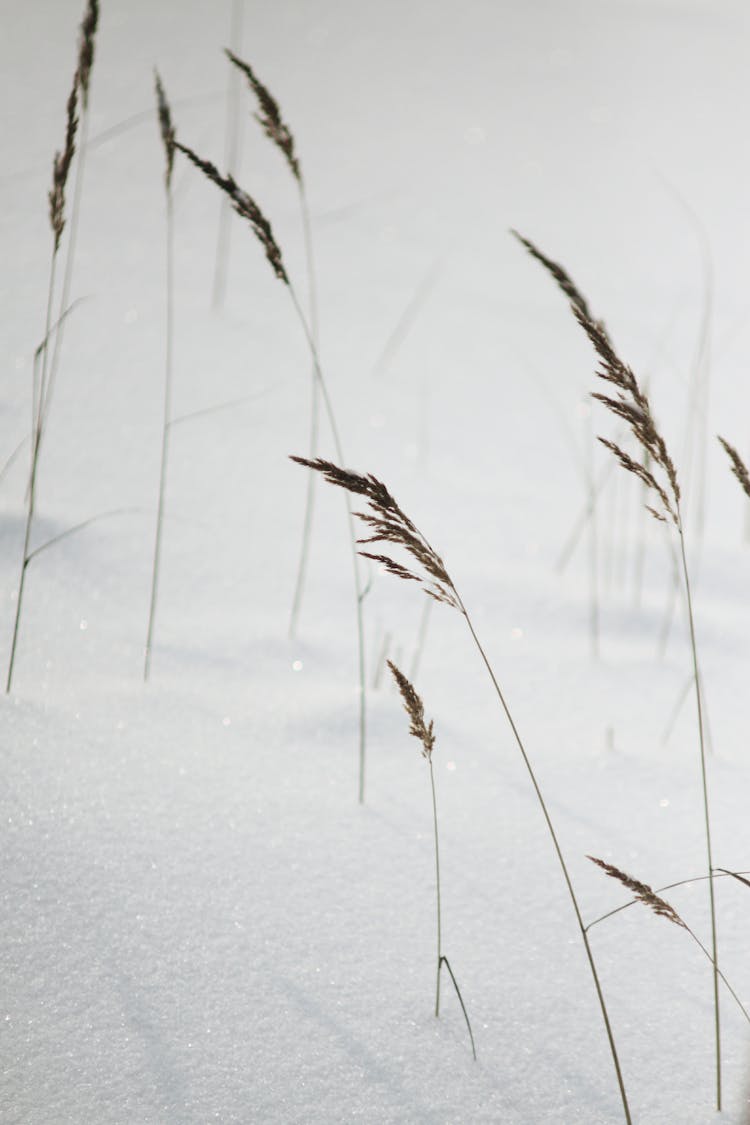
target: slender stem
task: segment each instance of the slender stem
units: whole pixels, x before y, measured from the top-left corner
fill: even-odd
[[[716,1072],[716,1091],[717,1111],[722,1109],[720,1012],[719,1003],[719,977],[717,943],[717,931],[711,836],[707,778],[703,712],[691,591],[681,515],[678,504],[677,509],[677,528],[679,536],[681,561],[685,588],[694,676],[699,738],[701,774],[703,800],[711,925],[711,943],[713,967]]]
[[[426,639],[431,610],[434,603],[433,598],[425,597],[424,603],[419,625],[416,646],[410,670],[410,678],[413,682],[416,680]]]
[[[440,993],[440,975],[442,960],[441,925],[441,894],[438,828],[436,796],[433,765],[430,755],[429,764],[433,812],[435,847],[436,885],[437,931],[437,968],[436,991],[435,1016],[439,1017]]]
[[[306,499],[300,554],[289,624],[289,638],[295,637],[301,605],[308,564],[312,529],[315,493],[317,474],[311,468],[308,472]],[[319,344],[317,290],[314,263],[311,224],[307,197],[303,180],[298,180],[300,208],[304,238],[308,281],[310,333],[317,350]],[[311,398],[308,455],[312,461],[317,455],[319,426],[319,405],[320,389],[314,366],[311,375]]]
[[[47,383],[48,355],[48,347],[54,295],[56,266],[58,254],[54,249],[51,258],[41,376],[32,389],[32,409],[34,413],[31,438],[31,459],[26,520],[20,577],[6,684],[6,695],[11,691],[25,585],[25,580],[29,556],[29,547],[35,506],[38,460],[45,414],[45,395]]]
[[[573,908],[587,957],[605,1026],[622,1102],[626,1122],[631,1125],[632,1121],[618,1055],[603,993],[577,899],[563,854],[536,776],[504,696],[462,601],[459,596],[459,607],[462,612],[480,655],[484,663],[509,724],[528,773],[551,837]]]
[[[228,78],[224,165],[231,174],[236,174],[240,148],[240,118],[239,109],[241,78],[235,67],[230,67]],[[231,205],[227,197],[223,194],[221,200],[212,299],[212,305],[215,310],[223,305],[226,287],[230,240],[229,236],[230,230]],[[230,16],[230,44],[234,54],[240,54],[242,34],[244,0],[232,0]]]
[[[359,695],[359,767],[358,800],[360,804],[364,804],[365,780],[366,714],[365,649],[362,603],[367,591],[363,589],[361,580],[354,522],[349,493],[344,492],[353,566],[356,601],[356,617],[358,649]],[[294,287],[289,283],[287,288],[310,349],[314,368],[339,463],[346,464],[332,406],[320,364],[316,345],[298,300]]]
[[[150,602],[144,660],[144,682],[149,681],[154,625],[159,583],[163,520],[169,447],[173,366],[173,278],[174,256],[173,203],[171,189],[168,185],[166,197],[166,329],[164,399],[160,474]]]

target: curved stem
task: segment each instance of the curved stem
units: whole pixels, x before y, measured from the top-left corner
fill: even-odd
[[[32,410],[31,459],[26,519],[21,569],[6,683],[6,695],[11,690],[19,632],[29,554],[29,548],[35,505],[38,462],[42,431],[45,415],[45,396],[47,384],[48,356],[49,351],[48,344],[50,332],[55,283],[55,276],[58,253],[54,248],[51,259],[44,338],[45,342],[42,361],[42,368],[38,383],[35,376],[32,391]]]
[[[632,1121],[619,1060],[605,1000],[577,899],[556,833],[534,771],[502,691],[461,599],[458,597],[459,606],[489,675],[522,757],[546,823],[571,901],[595,987],[615,1069],[626,1122],[630,1125]]]
[[[440,995],[440,973],[442,961],[441,924],[441,894],[438,828],[436,796],[433,765],[431,755],[428,760],[430,773],[433,813],[435,848],[436,882],[437,932],[437,967],[435,1017],[439,1017]]]
[[[701,776],[709,890],[711,926],[711,941],[713,972],[717,1110],[721,1111],[722,1101],[721,1074],[721,1037],[720,1033],[719,980],[716,913],[714,887],[711,834],[707,780],[703,711],[691,591],[680,508],[677,504],[677,526],[687,607],[694,677],[699,739]]]
[[[231,67],[228,75],[227,104],[224,155],[224,165],[231,174],[236,174],[241,145],[239,105],[240,95],[240,75]],[[226,288],[230,240],[229,236],[231,211],[229,199],[225,196],[221,197],[219,223],[213,285],[212,305],[215,310],[223,305]],[[237,54],[241,54],[241,47],[244,0],[231,0],[229,41],[233,51]]]
[[[168,186],[166,201],[166,336],[164,396],[161,459],[156,527],[149,612],[144,658],[144,682],[149,681],[154,625],[159,584],[163,520],[169,447],[173,360],[173,261],[174,257],[173,208],[171,191]]]
[[[300,553],[289,624],[289,638],[295,637],[308,565],[313,519],[316,480],[317,474],[312,470],[308,470],[307,488]],[[317,290],[314,264],[312,236],[309,208],[304,183],[301,179],[298,186],[307,267],[310,333],[317,350],[319,344]],[[308,446],[308,456],[312,461],[317,456],[319,425],[319,383],[313,366],[311,382],[310,428]]]
[[[360,804],[364,803],[365,779],[366,713],[364,629],[362,605],[365,592],[362,587],[353,514],[348,492],[344,492],[352,556],[356,602],[356,620],[358,645],[359,697],[359,770],[358,799]],[[310,349],[316,378],[326,413],[336,453],[340,463],[344,464],[345,460],[332,406],[319,361],[317,349],[308,324],[303,313],[294,288],[289,281],[287,288]]]

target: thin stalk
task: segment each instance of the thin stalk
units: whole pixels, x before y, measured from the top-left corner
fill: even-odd
[[[591,972],[605,1027],[616,1075],[626,1122],[631,1125],[632,1121],[619,1060],[604,996],[578,902],[556,833],[533,768],[504,696],[492,668],[479,640],[467,611],[459,597],[459,606],[480,655],[489,675],[520,752],[536,795],[554,847],[573,908]]]
[[[302,600],[308,565],[313,519],[316,479],[316,472],[308,470],[306,498],[300,554],[289,624],[289,638],[295,637]],[[298,191],[305,249],[308,284],[310,333],[317,349],[319,345],[317,291],[313,252],[312,234],[308,202],[303,179],[298,179]],[[310,428],[308,445],[310,460],[314,459],[317,455],[319,429],[320,395],[319,383],[313,367],[311,382]]]
[[[365,780],[366,717],[365,647],[362,602],[368,590],[362,587],[353,514],[349,494],[345,493],[346,510],[352,556],[356,603],[356,618],[358,649],[359,698],[359,765],[358,802],[364,804]],[[340,437],[328,391],[321,368],[316,345],[292,284],[288,282],[287,288],[310,350],[315,374],[331,432],[335,450],[340,463],[345,463]]]
[[[159,584],[163,522],[170,433],[173,366],[173,324],[174,310],[173,303],[174,241],[173,202],[171,187],[167,185],[166,196],[166,322],[165,371],[161,461],[150,601],[144,660],[144,682],[148,681],[150,671],[154,625]]]
[[[31,460],[28,493],[27,510],[21,568],[6,685],[6,695],[11,691],[17,647],[25,586],[25,580],[29,557],[29,547],[35,508],[38,461],[45,412],[44,408],[48,365],[48,345],[52,316],[52,308],[54,297],[56,267],[58,254],[55,248],[51,259],[44,339],[45,343],[42,360],[42,368],[38,383],[32,391],[32,408],[35,412],[32,429],[31,442]]]
[[[685,588],[694,676],[696,704],[699,736],[701,775],[708,875],[711,924],[711,944],[713,968],[716,1071],[716,1088],[717,1110],[721,1112],[722,1104],[721,1075],[721,1052],[717,934],[710,821],[709,809],[703,712],[691,591],[681,514],[678,504],[677,509],[677,528],[679,536],[681,562]]]
[[[224,165],[231,174],[236,173],[240,150],[240,117],[239,112],[240,90],[240,76],[232,69],[228,78]],[[212,305],[215,310],[223,305],[226,289],[230,238],[230,202],[224,195],[221,200],[212,299]],[[230,43],[233,51],[237,53],[241,51],[244,0],[232,0],[230,18]]]
[[[436,877],[437,952],[436,996],[435,1009],[435,1017],[439,1017],[440,993],[440,973],[443,960],[441,938],[441,894],[438,828],[436,796],[433,765],[431,755],[428,760],[430,775],[434,828]]]
[[[434,603],[432,599],[426,598],[424,603],[419,625],[416,646],[410,671],[410,678],[412,681],[416,680],[426,639],[431,610]]]

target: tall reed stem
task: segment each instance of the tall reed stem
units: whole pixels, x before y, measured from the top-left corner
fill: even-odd
[[[349,494],[345,493],[346,508],[352,559],[356,600],[356,618],[358,653],[359,697],[359,761],[358,802],[363,805],[365,790],[366,726],[365,640],[362,603],[367,591],[362,587],[353,514]],[[329,394],[321,368],[316,345],[293,286],[289,281],[287,288],[310,350],[316,379],[330,428],[336,454],[340,462],[345,462],[340,438]]]
[[[568,869],[549,813],[533,768],[505,698],[463,603],[459,597],[459,606],[480,655],[492,682],[495,691],[506,717],[523,760],[536,795],[553,844],[570,898],[592,976],[605,1028],[616,1075],[626,1123],[633,1125],[619,1059],[611,1026],[607,1008],[586,930]]]
[[[241,147],[241,131],[239,110],[240,92],[240,78],[233,70],[228,76],[227,105],[224,150],[224,165],[230,173],[236,173]],[[226,293],[230,240],[230,204],[226,196],[221,199],[212,295],[212,307],[216,310],[222,307]],[[239,52],[241,47],[244,7],[244,0],[231,0],[229,40],[233,51]]]
[[[174,235],[173,200],[171,187],[168,183],[166,190],[166,328],[164,396],[160,474],[150,602],[144,660],[144,682],[148,681],[150,672],[154,626],[159,584],[163,525],[169,446],[173,369],[173,334],[174,312],[173,282],[174,272]]]
[[[691,589],[681,513],[677,503],[677,527],[680,545],[680,552],[686,599],[694,677],[696,703],[699,737],[700,760],[708,876],[711,928],[711,944],[713,968],[716,1075],[716,1099],[718,1112],[722,1108],[721,1046],[719,992],[719,978],[715,897],[706,762],[706,755],[703,710]]]
[[[435,848],[436,882],[437,959],[436,990],[435,1016],[439,1017],[440,995],[440,976],[442,964],[441,921],[441,892],[440,871],[438,826],[435,783],[433,766],[431,756],[428,760],[430,776],[433,812]]]
[[[309,470],[308,475],[300,554],[289,624],[289,638],[295,637],[301,607],[307,571],[313,521],[316,475],[313,470]],[[300,176],[297,181],[305,250],[308,282],[310,332],[317,351],[319,347],[317,288],[314,264],[312,236],[309,208],[304,182]],[[319,425],[319,401],[320,393],[319,382],[313,365],[311,384],[310,426],[308,447],[310,460],[317,456]]]
[[[29,558],[29,548],[35,507],[38,464],[45,414],[45,398],[47,387],[47,377],[49,366],[48,354],[55,286],[55,279],[58,251],[56,246],[51,256],[41,373],[32,393],[32,410],[31,457],[23,551],[13,631],[6,684],[6,694],[10,693],[12,685],[25,586],[25,581]]]

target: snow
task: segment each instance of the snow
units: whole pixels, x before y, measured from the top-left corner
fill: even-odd
[[[474,1064],[460,1008],[445,977],[440,1020],[434,1018],[435,886],[429,773],[387,674],[373,687],[383,646],[409,674],[425,599],[414,587],[375,572],[366,603],[368,740],[366,805],[357,805],[357,672],[351,568],[341,494],[320,482],[300,635],[287,639],[304,504],[305,474],[286,457],[307,452],[311,362],[291,305],[247,227],[234,218],[226,303],[210,307],[220,198],[179,154],[176,166],[175,416],[232,404],[173,427],[161,589],[150,683],[142,682],[160,453],[165,324],[163,155],[153,112],[153,66],[159,67],[182,141],[223,166],[230,4],[104,0],[92,81],[90,134],[72,296],[85,298],[69,318],[42,457],[32,547],[99,513],[114,513],[50,548],[30,564],[12,694],[2,699],[2,1110],[4,1122],[138,1125],[249,1122],[611,1123],[624,1116],[601,1019],[573,912],[527,774],[465,625],[457,613],[435,605],[415,683],[435,724],[444,946],[465,998],[478,1049]],[[275,95],[294,133],[310,195],[321,314],[321,352],[349,466],[380,476],[444,558],[510,703],[549,805],[587,922],[628,900],[585,856],[598,855],[656,887],[706,873],[698,747],[692,697],[671,717],[691,675],[682,603],[661,647],[672,582],[664,529],[641,513],[639,491],[617,470],[608,475],[597,506],[599,659],[589,643],[591,538],[584,534],[564,569],[558,559],[608,455],[592,438],[615,430],[598,406],[588,409],[595,358],[556,287],[507,232],[515,227],[568,268],[649,390],[685,487],[700,651],[710,724],[709,784],[716,865],[746,870],[749,579],[744,500],[714,433],[747,451],[747,17],[740,0],[587,0],[380,4],[245,0],[241,51]],[[746,1122],[750,1072],[749,1028],[726,992],[722,995],[725,1113],[715,1115],[711,967],[685,933],[636,906],[590,931],[635,1122]],[[29,429],[32,353],[42,337],[51,240],[46,211],[53,153],[60,148],[82,4],[5,5],[0,43],[5,145],[0,194],[5,273],[0,283],[3,462]],[[243,89],[243,161],[236,177],[268,214],[304,304],[304,255],[294,183],[254,121]],[[0,481],[0,613],[8,657],[23,540],[28,446]],[[748,1006],[747,887],[727,878],[717,882],[720,966]],[[664,893],[704,942],[711,942],[705,882]],[[710,309],[710,392],[690,414],[691,378],[705,309]],[[422,292],[412,323],[383,354],[407,306]],[[705,530],[699,534],[700,486],[706,485]],[[334,455],[324,426],[320,452]]]

